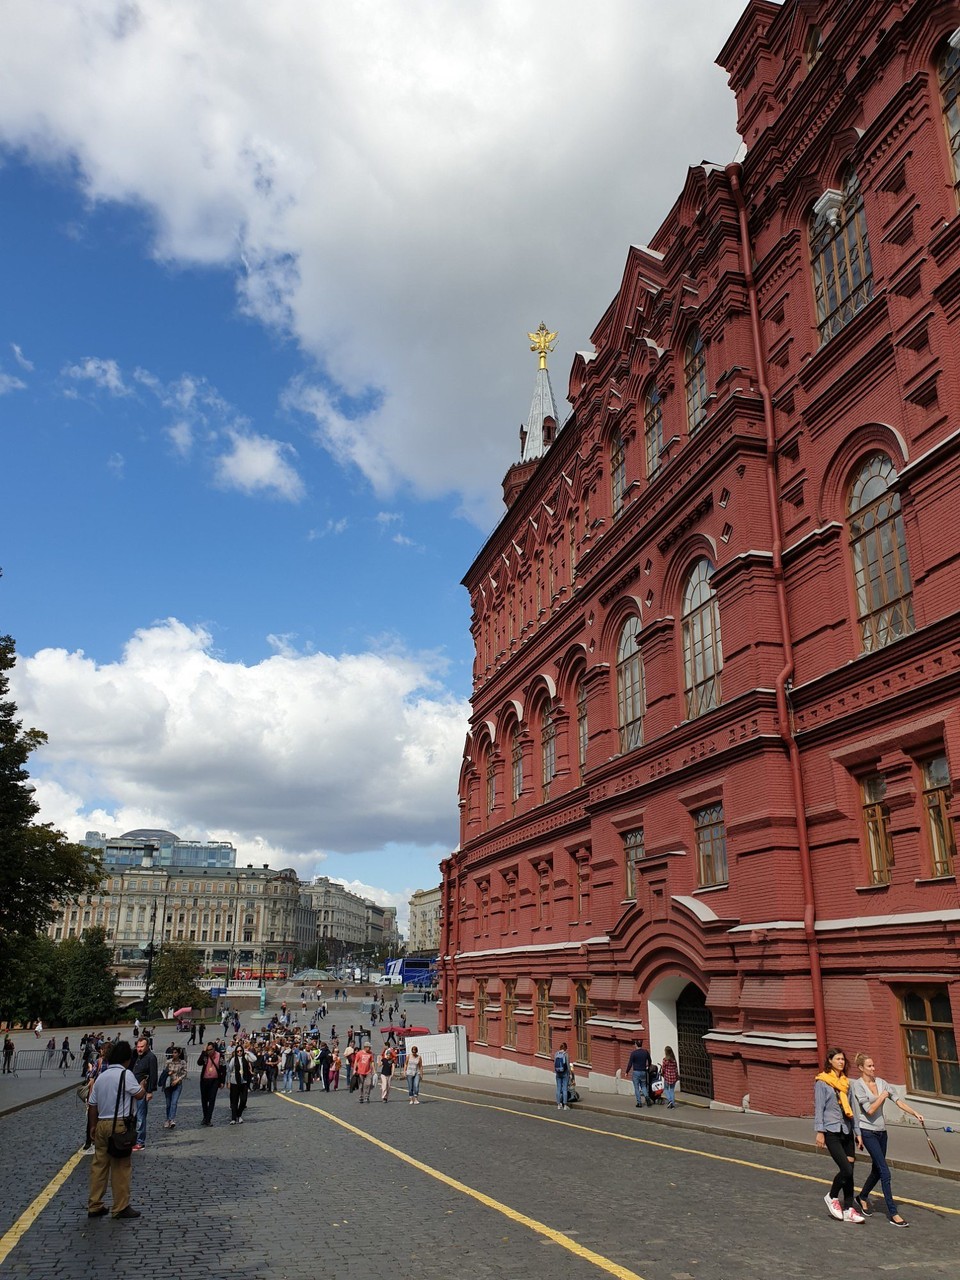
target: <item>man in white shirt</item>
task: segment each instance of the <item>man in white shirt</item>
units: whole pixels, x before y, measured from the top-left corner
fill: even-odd
[[[142,1216],[130,1206],[131,1156],[121,1157],[112,1156],[108,1150],[108,1141],[113,1131],[124,1132],[135,1122],[130,1113],[136,1101],[145,1095],[147,1085],[139,1082],[129,1069],[132,1054],[129,1042],[119,1041],[112,1047],[108,1066],[98,1075],[88,1100],[88,1133],[94,1144],[94,1154],[90,1169],[88,1205],[88,1218],[102,1217],[109,1211],[103,1200],[109,1180],[112,1190],[112,1217],[127,1219]]]

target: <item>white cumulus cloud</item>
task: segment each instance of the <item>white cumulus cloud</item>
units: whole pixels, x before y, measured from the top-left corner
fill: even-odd
[[[63,376],[79,381],[89,381],[95,386],[108,392],[114,396],[126,396],[131,394],[130,388],[126,385],[122,377],[118,363],[114,360],[88,356],[81,359],[78,363],[65,366],[62,372]]]
[[[169,0],[145,6],[111,0],[60,0],[53,22],[45,4],[0,6],[0,48],[9,51],[0,80],[0,142],[41,164],[61,163],[92,202],[122,201],[147,212],[157,259],[224,266],[235,273],[241,308],[294,338],[327,380],[304,374],[291,385],[289,405],[306,414],[321,445],[383,492],[406,484],[422,495],[458,492],[464,509],[485,522],[495,510],[498,481],[518,451],[517,430],[536,373],[524,336],[542,320],[561,333],[553,377],[562,397],[566,369],[615,293],[629,242],[647,240],[674,202],[690,163],[733,158],[735,104],[713,59],[742,12],[743,0],[610,0],[593,13],[572,0],[540,5],[501,0],[455,5],[426,0],[310,5],[298,0],[235,0],[228,6]]]
[[[271,496],[295,502],[303,497],[305,490],[302,479],[289,459],[296,454],[289,444],[257,434],[232,431],[230,448],[216,460],[216,480],[221,487],[249,494],[261,492]]]
[[[23,722],[44,727],[50,742],[30,761],[44,816],[77,837],[89,828],[114,833],[141,825],[166,827],[182,835],[200,832],[235,841],[246,859],[296,866],[308,874],[326,854],[363,853],[398,844],[443,854],[457,838],[457,781],[468,714],[467,704],[443,691],[435,661],[394,652],[334,655],[297,653],[285,637],[273,638],[278,652],[254,665],[229,662],[217,655],[209,632],[171,619],[136,632],[118,661],[100,664],[80,651],[49,649],[18,659],[11,686]]]

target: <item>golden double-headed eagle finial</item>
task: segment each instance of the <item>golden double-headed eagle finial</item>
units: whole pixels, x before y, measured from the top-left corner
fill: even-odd
[[[531,351],[539,353],[539,369],[547,369],[546,355],[554,350],[554,344],[557,337],[557,332],[548,332],[546,324],[542,321],[537,330],[527,334],[531,341]]]

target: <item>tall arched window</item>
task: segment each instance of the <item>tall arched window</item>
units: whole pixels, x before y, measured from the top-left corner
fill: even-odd
[[[520,730],[518,725],[512,734],[511,752],[512,799],[515,805],[520,798],[523,787],[523,754]]]
[[[942,109],[951,157],[954,183],[960,185],[960,51],[948,43],[945,47],[938,63],[938,75]]]
[[[873,296],[872,268],[862,193],[856,173],[850,169],[845,178],[842,191],[825,193],[818,201],[810,228],[810,246],[818,324],[821,344],[838,333]]]
[[[912,590],[900,500],[893,487],[898,477],[890,457],[878,452],[861,465],[851,486],[848,505],[848,524],[856,590],[858,615],[863,651],[875,650],[915,629],[912,601]]]
[[[541,719],[541,755],[542,777],[542,799],[545,803],[549,799],[550,785],[556,774],[556,726],[552,709],[549,702],[544,704]]]
[[[641,746],[643,742],[643,718],[645,710],[645,692],[643,662],[640,647],[640,618],[633,614],[626,622],[621,630],[617,654],[618,717],[620,732],[620,752],[626,752]]]
[[[655,382],[648,390],[644,404],[644,432],[646,475],[651,478],[660,468],[660,457],[664,442],[662,407],[662,401]]]
[[[689,573],[683,593],[682,614],[682,635],[687,719],[692,719],[718,706],[721,700],[720,675],[722,668],[722,653],[719,612],[716,595],[711,583],[714,567],[705,556],[696,562]]]
[[[684,358],[684,372],[688,426],[689,431],[692,435],[703,423],[706,411],[707,388],[705,350],[700,329],[695,326],[688,337]]]
[[[487,748],[485,755],[485,797],[486,813],[488,817],[492,815],[496,806],[496,769],[492,745]]]
[[[626,457],[623,439],[621,431],[618,427],[611,436],[610,453],[610,464],[612,509],[615,516],[621,512],[624,504],[626,489]]]
[[[586,681],[582,675],[577,684],[576,703],[577,725],[577,739],[579,778],[582,783],[586,764],[588,739],[589,735]]]

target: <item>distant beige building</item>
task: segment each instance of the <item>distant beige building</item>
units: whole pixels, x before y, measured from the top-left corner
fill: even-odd
[[[294,870],[256,866],[213,868],[156,866],[148,851],[139,866],[107,867],[99,890],[60,904],[59,914],[47,931],[54,941],[81,936],[88,927],[103,926],[118,970],[134,974],[144,969],[151,947],[155,953],[166,943],[187,943],[198,949],[206,972],[246,977],[291,970],[298,953],[315,945],[314,913]]]
[[[408,952],[438,952],[440,936],[440,918],[441,886],[435,888],[416,891],[409,900],[409,931]]]

